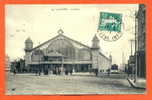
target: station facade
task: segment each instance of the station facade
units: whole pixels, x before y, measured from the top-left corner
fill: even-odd
[[[30,71],[34,71],[38,69],[39,69],[42,71],[51,71],[57,68],[58,69],[65,71],[66,70],[77,72],[88,72],[92,70],[97,70],[97,71],[102,73],[106,72],[107,69],[111,67],[112,59],[112,57],[110,56],[108,57],[101,53],[99,43],[100,41],[96,35],[93,37],[92,42],[92,46],[90,47],[77,41],[70,38],[64,35],[63,34],[63,30],[59,29],[58,32],[59,34],[55,37],[33,48],[33,43],[31,39],[29,38],[28,37],[25,41],[25,57],[24,55],[25,60],[25,64],[26,68]]]

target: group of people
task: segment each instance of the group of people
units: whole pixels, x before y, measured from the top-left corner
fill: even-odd
[[[51,74],[57,75],[61,75],[62,72],[66,74],[64,75],[70,75],[68,74],[72,75],[73,71],[73,69],[71,67],[70,69],[66,68],[58,67],[54,67],[53,69],[49,71],[47,68],[47,70],[43,70],[44,74],[47,75],[48,75],[50,71]],[[40,77],[42,70],[41,69],[37,69],[35,70],[36,76],[39,75]]]
[[[71,76],[73,72],[73,69],[71,67],[70,69],[66,68],[59,67],[55,67],[52,71],[53,71],[53,74],[57,75],[61,75],[61,72],[65,73],[65,75],[68,75],[70,73]]]
[[[39,75],[40,77],[41,73],[41,70],[40,69],[36,69],[35,74],[36,72],[36,76]]]
[[[61,67],[56,67],[52,70],[53,74],[58,75],[60,75],[62,70]]]

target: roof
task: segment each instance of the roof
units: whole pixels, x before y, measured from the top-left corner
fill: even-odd
[[[92,40],[93,41],[99,41],[98,37],[95,35]]]
[[[88,45],[82,44],[82,43],[72,39],[62,34],[57,35],[56,37],[52,38],[45,42],[39,45],[32,49],[34,50],[44,45],[52,40],[61,36],[76,43],[85,47],[89,49],[91,49],[91,47],[87,46]]]
[[[39,45],[32,49],[33,50],[34,50],[46,44],[54,39],[55,39],[61,36],[71,41],[83,46],[89,49],[90,49],[92,48],[88,46],[84,44],[83,44],[80,42],[70,38],[62,34],[64,32],[61,33],[59,32],[57,33],[60,33],[60,34],[56,36],[53,38],[52,38],[45,42]],[[47,56],[62,56],[62,54],[58,53],[58,52],[53,54],[53,52],[52,52]],[[93,38],[93,40],[99,41],[98,37],[95,35]],[[101,55],[108,60],[109,60],[109,58],[105,56],[105,55],[100,52],[100,56]],[[63,30],[58,30],[61,31]]]
[[[110,59],[100,52],[98,53],[105,58],[105,59],[110,60]]]

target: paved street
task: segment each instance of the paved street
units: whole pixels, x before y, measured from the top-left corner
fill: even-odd
[[[136,89],[132,88],[126,79],[125,75],[113,75],[109,77],[106,75],[103,77],[96,77],[93,75],[88,74],[90,73],[83,73],[75,74],[71,76],[70,75],[68,76],[63,75],[61,76],[52,75],[44,76],[45,75],[40,76],[36,76],[33,74],[18,74],[14,77],[11,72],[7,77],[7,87],[6,94],[44,94],[48,95],[57,94],[135,94],[139,93],[142,94],[146,91],[142,89]]]

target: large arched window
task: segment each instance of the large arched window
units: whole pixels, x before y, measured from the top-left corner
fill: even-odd
[[[91,55],[90,57],[91,53],[90,50],[83,48],[81,49],[79,49],[78,52],[78,59],[81,60],[90,60],[91,59]]]
[[[71,42],[67,40],[63,39],[58,39],[54,41],[48,46],[47,51],[47,53],[54,51],[55,51],[61,54],[66,58],[64,59],[74,59],[75,57],[75,49]]]
[[[44,60],[44,54],[42,50],[38,49],[39,50],[36,50],[32,53],[31,60],[35,62],[42,61]]]

